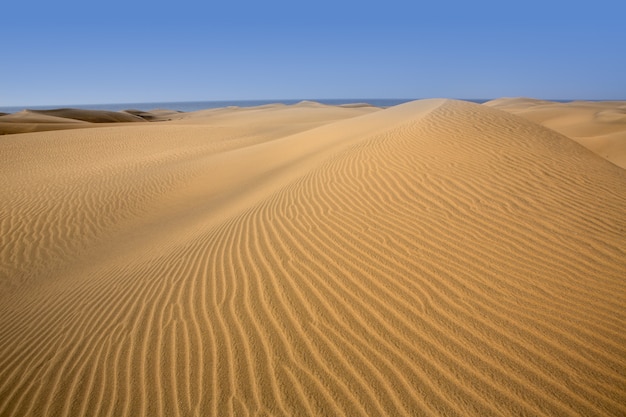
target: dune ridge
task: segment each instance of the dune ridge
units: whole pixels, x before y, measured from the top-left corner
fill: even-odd
[[[422,100],[383,110],[304,105],[210,111],[167,123],[15,135],[0,143],[4,159],[0,227],[0,415],[133,415],[142,416],[237,415],[626,415],[626,305],[625,171],[556,132],[506,112],[476,104],[450,100]]]
[[[626,101],[602,101],[598,102],[586,101],[576,101],[563,103],[523,98],[502,98],[485,103],[486,105],[506,111],[521,116],[565,135],[622,168],[626,168]]]
[[[71,129],[97,127],[105,124],[110,125],[117,125],[121,123],[131,123],[168,120],[177,116],[179,112],[167,111],[160,111],[146,112],[131,110],[119,112],[99,110],[91,110],[68,108],[40,110],[31,110],[27,109],[13,114],[0,113],[0,135]]]

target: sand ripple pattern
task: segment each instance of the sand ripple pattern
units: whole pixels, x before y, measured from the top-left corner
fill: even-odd
[[[68,261],[61,273],[41,273],[37,266],[55,246],[22,244],[24,263],[46,279],[30,278],[23,292],[18,284],[0,300],[0,416],[303,416],[530,415],[589,416],[626,415],[626,174],[565,137],[518,117],[475,104],[440,100],[427,106],[413,103],[342,122],[341,129],[366,123],[369,118],[402,113],[402,123],[352,139],[304,168],[290,160],[281,171],[246,180],[254,197],[236,200],[216,221],[213,209],[220,202],[202,194],[202,166],[214,177],[220,177],[209,157],[154,159],[165,170],[125,212],[88,227],[94,236],[115,224],[124,224],[83,252],[97,261]],[[43,207],[44,202],[35,195],[3,207],[2,232],[53,233],[22,219],[17,226],[11,220],[14,212],[37,223],[62,207]],[[110,204],[123,202],[129,179],[96,188]],[[74,179],[78,195],[66,188],[63,201],[82,207],[96,199]],[[71,244],[72,223],[48,222],[61,237],[50,241]],[[128,239],[134,228],[150,235],[117,252],[106,249]],[[153,201],[170,193],[178,203],[165,209]],[[9,269],[10,258],[3,258],[4,271],[27,277],[29,269]],[[276,184],[259,195],[253,190],[270,177]],[[275,141],[277,158],[295,156],[280,152],[284,142]],[[137,168],[137,181],[147,172]],[[157,225],[145,221],[151,214]]]

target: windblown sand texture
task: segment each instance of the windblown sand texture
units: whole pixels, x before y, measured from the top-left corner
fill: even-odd
[[[352,416],[491,415],[626,416],[626,171],[552,130],[495,108],[460,101],[422,100],[383,110],[370,107],[331,107],[313,103],[210,110],[180,116],[179,120],[10,135],[0,137],[0,416]]]
[[[626,169],[626,101],[608,101],[600,102],[578,101],[563,103],[524,98],[503,98],[486,103],[486,105],[513,113],[552,129],[569,137],[606,159],[621,167]]]

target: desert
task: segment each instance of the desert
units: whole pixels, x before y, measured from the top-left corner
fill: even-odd
[[[0,114],[0,416],[480,416],[497,415],[572,416],[617,416],[626,414],[626,112],[625,102],[556,102],[508,97],[481,104],[449,99],[418,100],[387,108],[364,105],[331,106],[313,102],[210,109],[187,113],[168,110],[112,112],[69,109]]]

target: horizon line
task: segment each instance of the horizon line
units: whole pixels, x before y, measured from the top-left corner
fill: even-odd
[[[427,97],[414,98],[406,97],[352,97],[330,98],[272,98],[262,99],[258,98],[250,99],[217,99],[195,100],[174,100],[152,101],[128,101],[112,102],[90,103],[66,103],[44,104],[14,105],[0,105],[0,109],[10,109],[21,108],[24,110],[37,107],[61,108],[58,106],[77,106],[73,108],[79,108],[82,106],[101,106],[116,105],[114,106],[137,104],[177,104],[202,103],[243,102],[261,102],[274,103],[291,102],[312,101],[316,102],[327,101],[338,101],[345,100],[353,102],[359,101],[365,103],[369,100],[411,101],[435,98],[440,98],[467,101],[480,101],[484,102],[504,98],[523,98],[546,101],[563,102],[586,101],[596,102],[605,101],[626,101],[626,98],[622,99],[599,99],[577,98],[543,98],[527,96],[503,96],[487,98],[469,97],[462,98],[458,97],[434,97]]]

